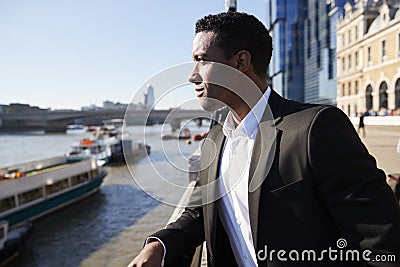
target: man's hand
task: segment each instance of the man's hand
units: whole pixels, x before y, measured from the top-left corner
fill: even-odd
[[[161,265],[164,253],[164,249],[162,244],[158,241],[154,241],[154,242],[149,243],[143,248],[139,254],[127,267],[160,267]]]

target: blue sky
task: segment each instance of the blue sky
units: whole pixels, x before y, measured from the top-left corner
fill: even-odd
[[[82,106],[93,104],[101,105],[103,100],[126,103],[130,102],[135,93],[151,76],[170,66],[191,61],[191,44],[194,34],[194,24],[196,20],[210,13],[217,13],[225,10],[225,0],[48,0],[0,0],[0,104],[24,103],[52,109],[71,108],[78,109]],[[266,14],[266,0],[238,0],[238,11],[251,13],[264,22]]]

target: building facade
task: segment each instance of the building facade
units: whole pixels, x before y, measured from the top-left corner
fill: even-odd
[[[350,116],[369,110],[394,110],[400,108],[400,2],[395,0],[364,1],[360,0],[354,5],[346,4],[344,17],[340,21],[337,28],[338,43],[337,62],[338,69],[337,100],[337,106]]]

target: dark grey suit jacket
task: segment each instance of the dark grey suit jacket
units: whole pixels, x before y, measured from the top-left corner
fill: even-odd
[[[259,262],[258,266],[322,266],[400,266],[400,210],[392,192],[386,183],[384,172],[377,168],[375,159],[369,154],[347,117],[336,107],[305,104],[285,99],[272,91],[269,102],[272,115],[265,114],[256,138],[250,168],[249,183],[262,183],[255,191],[249,192],[249,210],[251,227],[256,252],[260,250],[275,250],[275,255]],[[226,233],[220,221],[216,203],[200,204],[199,200],[214,196],[213,187],[202,190],[197,187],[193,194],[192,199],[194,206],[187,208],[179,219],[153,235],[161,239],[167,247],[166,266],[184,266],[182,259],[189,260],[193,250],[205,240],[207,241],[208,262],[209,266],[236,266]],[[302,251],[312,249],[318,253],[330,247],[339,251],[337,242],[342,237],[347,243],[344,249],[372,250],[371,259],[376,254],[396,254],[396,262],[332,261],[326,254],[323,258],[323,262],[310,260],[302,261],[291,261],[286,253],[287,262],[277,259],[277,251],[283,249],[288,253],[292,250]],[[202,148],[202,162],[216,152],[217,160],[213,160],[212,164],[200,172],[197,186],[209,184],[217,178],[220,152],[224,141],[221,125],[216,125],[206,137],[216,143],[216,151],[210,151],[211,147],[205,142]],[[317,261],[322,254],[317,254]]]

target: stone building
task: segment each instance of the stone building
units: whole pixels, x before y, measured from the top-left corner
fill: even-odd
[[[337,28],[337,106],[350,116],[355,115],[366,110],[394,110],[400,108],[400,0],[359,0],[353,5],[348,2],[345,6],[345,15],[340,19]]]

